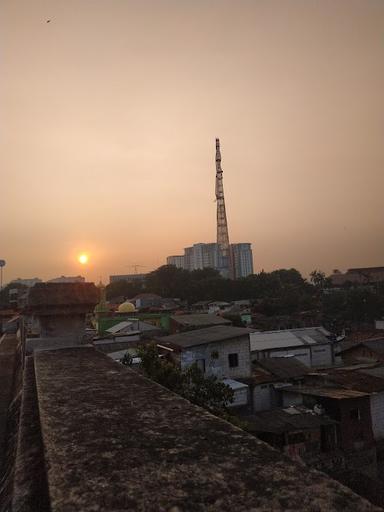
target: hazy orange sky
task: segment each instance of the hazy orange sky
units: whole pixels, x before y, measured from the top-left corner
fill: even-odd
[[[6,259],[5,280],[38,276],[44,278],[82,273],[90,280],[133,271],[132,264],[144,265],[139,271],[148,271],[164,263],[167,255],[182,253],[183,246],[215,240],[215,137],[221,137],[225,194],[231,242],[252,242],[255,271],[295,267],[305,274],[312,270],[384,265],[384,0],[50,0],[2,0],[1,5],[0,48],[1,81],[0,85],[1,131],[0,258]],[[90,263],[85,272],[75,260],[81,250],[90,253]]]

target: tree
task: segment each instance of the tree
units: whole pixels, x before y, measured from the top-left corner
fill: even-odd
[[[233,401],[233,392],[231,388],[218,380],[215,376],[205,377],[201,370],[194,363],[186,369],[182,371],[172,360],[160,359],[156,345],[151,344],[139,348],[138,355],[141,359],[141,366],[146,376],[173,391],[179,394],[193,403],[219,414],[226,411],[226,406]]]
[[[310,280],[311,282],[317,289],[322,290],[327,287],[331,284],[330,279],[326,277],[325,273],[319,270],[314,269],[310,274]]]
[[[113,298],[122,296],[126,298],[132,298],[143,291],[143,284],[139,282],[128,282],[124,280],[120,280],[111,283],[106,286],[106,294],[107,300],[113,299]]]
[[[191,281],[191,273],[186,270],[178,268],[173,265],[163,265],[156,270],[148,274],[146,278],[146,290],[150,292],[155,293],[163,297],[169,297],[185,299],[188,297],[188,292]]]

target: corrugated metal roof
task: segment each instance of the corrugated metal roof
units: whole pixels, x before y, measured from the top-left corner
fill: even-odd
[[[255,351],[266,350],[276,348],[287,348],[295,346],[302,346],[304,343],[294,335],[288,331],[282,331],[280,332],[272,332],[252,333],[250,336],[250,341],[251,351]]]
[[[379,378],[384,379],[384,366],[380,366],[373,368],[369,368],[359,369],[359,373],[361,373]]]
[[[156,338],[159,343],[164,344],[168,344],[168,343],[185,348],[215,342],[224,341],[226,340],[249,336],[252,331],[251,329],[229,326],[220,326],[222,325],[205,328],[206,329],[199,329],[162,337]]]
[[[384,391],[384,379],[369,373],[366,373],[366,370],[360,371],[347,370],[345,371],[339,369],[325,374],[325,378],[329,379],[330,381],[346,388],[368,393],[374,393]]]
[[[267,371],[275,377],[281,379],[300,377],[308,373],[311,370],[300,361],[293,357],[294,358],[268,358],[262,359],[256,362],[262,368]]]
[[[146,322],[141,321],[135,318],[131,318],[132,321],[124,321],[117,324],[106,330],[107,333],[112,334],[118,334],[131,335],[134,331],[134,333],[138,333],[144,331],[160,331],[161,329],[156,326]],[[130,330],[135,323],[136,325],[136,330]],[[120,331],[124,331],[121,334]]]
[[[114,334],[133,325],[133,323],[128,321],[124,321],[118,323],[106,330],[106,332]]]
[[[363,343],[363,345],[368,347],[371,350],[381,354],[384,353],[384,338],[380,338],[382,339],[372,340],[370,340]]]
[[[222,380],[222,382],[228,386],[233,390],[236,391],[236,390],[248,388],[248,385],[246,384],[232,379],[227,378]]]
[[[288,348],[299,347],[304,345],[308,345],[329,343],[330,341],[327,336],[331,334],[322,327],[314,327],[310,328],[295,329],[274,331],[255,332],[250,335],[251,347],[251,351],[259,351],[280,348]]]
[[[231,321],[214,314],[190,314],[186,315],[175,315],[171,316],[172,320],[184,326],[197,326],[220,325],[230,325]]]
[[[250,425],[250,430],[256,432],[266,432],[281,433],[300,430],[306,430],[319,428],[323,425],[337,424],[337,422],[328,418],[328,417],[314,414],[313,411],[300,407],[290,407],[283,409],[276,409],[269,411],[261,412],[245,418]]]
[[[339,388],[333,387],[320,387],[298,386],[291,386],[287,391],[301,394],[329,398],[338,399],[336,400],[347,399],[360,398],[369,396],[370,394],[350,389]]]
[[[378,339],[362,341],[351,345],[350,346],[344,345],[341,351],[346,352],[362,346],[366,347],[373,352],[375,352],[379,354],[383,354],[384,352],[384,338],[380,338]]]

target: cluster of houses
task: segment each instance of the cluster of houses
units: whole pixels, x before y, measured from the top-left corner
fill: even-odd
[[[384,440],[384,339],[377,338],[351,345],[333,335],[321,326],[271,331],[259,331],[251,327],[237,327],[228,319],[220,315],[220,308],[210,313],[205,308],[191,313],[167,314],[140,311],[126,303],[112,315],[99,310],[95,310],[96,328],[87,330],[84,339],[84,315],[96,301],[97,292],[84,284],[78,304],[69,308],[67,302],[74,302],[73,294],[67,298],[62,292],[61,285],[51,283],[49,287],[49,305],[45,304],[47,291],[41,284],[31,289],[28,308],[24,314],[24,328],[38,321],[39,333],[31,335],[25,334],[25,349],[27,353],[46,348],[71,346],[74,342],[90,344],[119,362],[128,352],[134,359],[138,345],[149,342],[156,343],[160,354],[172,359],[183,369],[195,363],[206,376],[216,376],[233,390],[234,398],[229,407],[244,420],[248,431],[297,460],[303,461],[312,467],[333,473],[351,471],[372,479],[376,479]]]
[[[183,368],[194,363],[207,375],[214,375],[232,388],[234,392],[233,410],[247,422],[249,431],[292,457],[305,462],[316,468],[332,472],[343,471],[356,471],[371,479],[377,476],[377,448],[384,439],[384,339],[357,344],[342,350],[340,341],[322,327],[318,327],[262,332],[232,326],[219,317],[213,319],[212,315],[191,315],[187,323],[192,329],[186,330],[186,315],[181,316],[179,332],[155,338],[159,351],[170,356]]]
[[[160,354],[172,359],[183,369],[195,363],[206,376],[214,375],[234,390],[234,398],[229,407],[246,422],[248,431],[297,460],[305,462],[313,467],[333,473],[351,471],[375,479],[377,472],[384,436],[384,339],[375,339],[350,345],[320,326],[272,331],[258,331],[251,327],[238,327],[221,315],[220,307],[213,312],[207,312],[205,303],[201,309],[191,313],[171,313],[163,324],[154,316],[145,318],[137,311],[119,321],[119,312],[114,318],[114,324],[93,340],[93,345],[118,361],[128,352],[134,357],[138,343],[147,342],[156,343]]]

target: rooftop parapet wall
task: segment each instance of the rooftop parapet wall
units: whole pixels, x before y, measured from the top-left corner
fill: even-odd
[[[29,292],[26,311],[34,314],[38,316],[60,315],[73,314],[85,314],[92,310],[99,301],[99,291],[93,283],[37,283]]]
[[[34,359],[38,406],[51,512],[78,511],[84,512],[133,510],[138,511],[285,511],[290,510],[313,511],[358,511],[379,510],[341,485],[321,474],[294,463],[252,436],[223,421],[129,369],[118,364],[90,348],[75,348],[35,353]],[[42,478],[39,474],[25,467],[25,474],[32,478]],[[16,481],[15,496],[19,492]],[[14,512],[23,510],[15,507]]]

